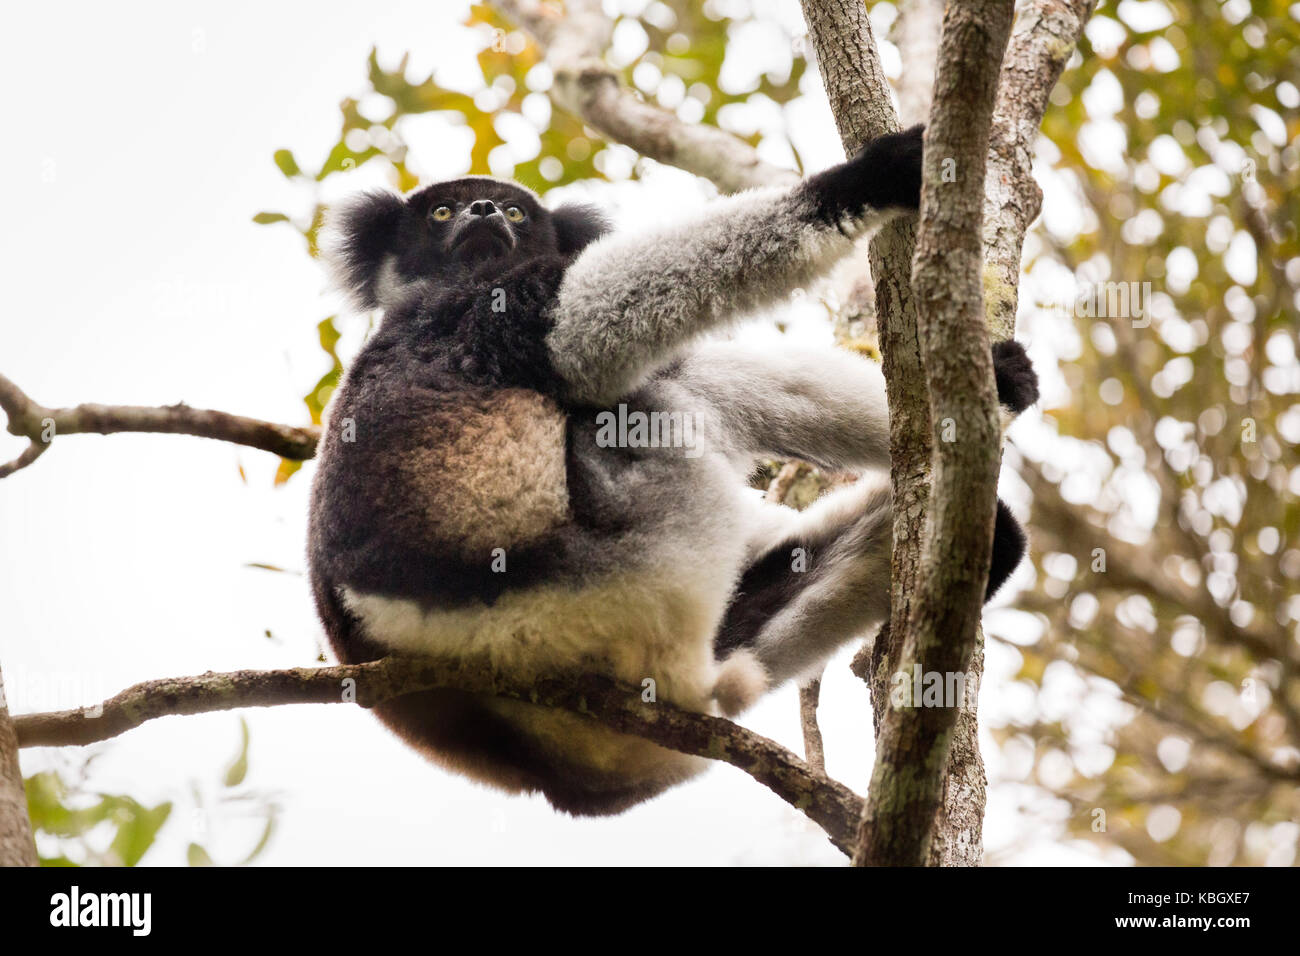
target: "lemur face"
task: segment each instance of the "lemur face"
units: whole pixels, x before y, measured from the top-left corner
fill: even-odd
[[[449,260],[473,267],[486,261],[516,254],[520,257],[556,252],[556,239],[550,215],[531,194],[511,184],[489,179],[469,178],[431,185],[412,194],[406,201],[414,218],[421,217],[428,240],[423,244],[427,264],[436,270]]]
[[[413,287],[459,282],[469,275],[490,276],[537,257],[571,256],[607,230],[605,220],[595,209],[580,205],[548,211],[533,193],[513,183],[485,177],[469,177],[428,185],[404,197],[391,193],[367,193],[332,212],[329,220],[334,239],[325,250],[338,282],[364,310],[383,306]]]

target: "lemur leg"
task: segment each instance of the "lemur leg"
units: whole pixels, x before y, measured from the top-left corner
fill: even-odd
[[[880,365],[846,349],[793,347],[776,351],[729,341],[715,341],[696,346],[667,375],[696,399],[701,399],[714,420],[710,437],[724,445],[726,450],[755,457],[797,458],[827,469],[887,468],[889,464],[889,428],[885,384]],[[995,344],[993,354],[997,393],[1006,424],[1037,399],[1037,380],[1023,346],[1011,340]]]
[[[832,492],[787,523],[765,524],[715,639],[715,655],[722,659],[741,647],[754,652],[775,683],[806,673],[843,643],[876,627],[888,613],[892,516],[888,477],[879,474],[862,477],[855,485]],[[684,361],[676,376],[693,394],[707,398],[733,440],[752,451],[787,453],[829,466],[848,467],[888,460],[883,385],[874,366],[836,349],[817,354],[814,375],[805,355],[761,356],[729,343],[702,347]],[[1036,377],[1022,346],[1011,341],[995,344],[993,354],[999,400],[1007,417],[1014,416],[1038,398]],[[1025,534],[1003,501],[998,502],[986,601],[1000,588],[1024,556]]]
[[[714,641],[715,656],[721,659],[742,648],[755,653],[773,684],[804,674],[849,639],[867,632],[885,618],[889,604],[891,514],[888,478],[884,475],[864,478],[853,485],[829,493],[792,521],[787,532],[761,551],[744,572]]]
[[[714,641],[715,656],[722,660],[740,648],[750,650],[765,668],[772,685],[804,675],[850,639],[867,634],[884,620],[889,610],[892,515],[890,490],[887,476],[871,476],[825,496],[797,518],[783,535],[755,558],[743,574]],[[1004,503],[999,499],[986,601],[993,596],[1020,562],[1025,550],[1025,534]]]
[[[710,435],[732,452],[753,457],[797,458],[826,469],[888,468],[889,462],[889,429],[885,384],[879,365],[856,353],[840,348],[786,348],[776,351],[729,341],[714,341],[698,345],[671,371],[671,378],[695,398],[702,399],[713,421]]]

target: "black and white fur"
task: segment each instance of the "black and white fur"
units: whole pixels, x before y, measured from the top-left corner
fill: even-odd
[[[522,678],[569,667],[602,672],[639,687],[650,677],[660,697],[696,711],[736,714],[770,686],[805,674],[839,646],[877,625],[887,611],[891,530],[886,395],[878,366],[845,350],[790,347],[776,352],[701,337],[822,277],[874,226],[919,205],[921,130],[877,139],[858,157],[789,189],[759,190],[716,201],[683,225],[616,233],[589,207],[543,208],[534,195],[514,184],[478,177],[431,185],[407,196],[367,194],[338,212],[331,260],[337,278],[363,309],[383,308],[383,322],[353,363],[333,402],[313,488],[309,548],[312,586],[330,642],[343,662],[367,661],[391,652],[480,656]],[[410,695],[376,708],[382,721],[436,761],[500,788],[542,792],[556,808],[579,814],[616,813],[698,772],[705,762],[609,731],[582,716],[441,689]],[[826,468],[860,470],[862,478],[799,512],[764,502],[745,481],[759,456],[796,457]],[[621,403],[633,410],[697,414],[706,426],[695,447],[600,447],[596,415]],[[1016,413],[1036,399],[1036,380],[1022,348],[1005,342],[995,352],[1000,399]],[[1024,554],[1024,533],[1001,505],[988,592],[996,591]]]

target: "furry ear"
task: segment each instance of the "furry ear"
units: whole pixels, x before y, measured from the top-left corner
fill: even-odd
[[[367,192],[348,200],[327,212],[322,243],[322,255],[335,285],[350,296],[360,311],[372,310],[379,306],[379,277],[386,258],[396,252],[396,241],[407,206],[402,197],[391,192]]]
[[[556,233],[558,249],[563,255],[573,255],[581,251],[589,244],[610,231],[610,225],[603,212],[596,207],[586,204],[567,204],[551,212],[552,223]]]

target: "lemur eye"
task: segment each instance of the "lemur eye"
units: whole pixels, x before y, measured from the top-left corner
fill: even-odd
[[[521,208],[515,205],[509,205],[505,207],[505,214],[508,219],[513,222],[521,222],[525,217],[525,213]]]
[[[438,221],[448,221],[452,216],[452,209],[446,205],[442,205],[433,210],[432,217]]]

